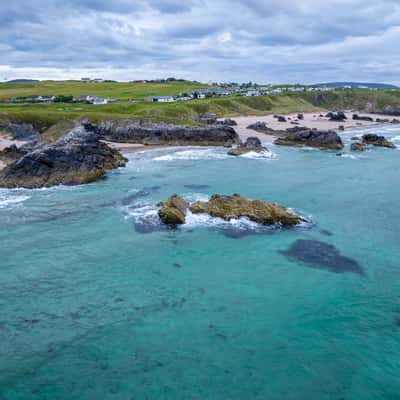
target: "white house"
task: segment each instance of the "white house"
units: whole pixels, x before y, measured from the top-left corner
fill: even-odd
[[[148,98],[148,101],[153,102],[173,102],[175,101],[174,97],[170,96],[153,96]]]

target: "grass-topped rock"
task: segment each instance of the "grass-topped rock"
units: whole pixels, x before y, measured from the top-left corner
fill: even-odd
[[[203,213],[208,214],[213,217],[221,218],[228,221],[234,219],[245,217],[254,222],[264,225],[280,224],[286,226],[296,225],[302,221],[302,219],[282,206],[273,203],[269,203],[261,200],[254,200],[248,199],[237,194],[231,196],[214,194],[209,201],[203,202],[199,201],[191,204],[189,208],[192,213],[197,214]]]
[[[168,199],[164,202],[160,203],[161,208],[158,213],[161,220],[164,224],[171,225],[180,225],[185,223],[185,215],[189,205],[183,198],[175,194]]]

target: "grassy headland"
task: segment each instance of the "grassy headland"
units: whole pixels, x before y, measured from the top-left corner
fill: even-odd
[[[197,82],[182,81],[162,83],[86,83],[73,81],[59,82],[24,83],[0,83],[0,120],[32,123],[39,131],[44,132],[52,128],[49,132],[49,136],[57,136],[59,131],[70,125],[72,121],[82,118],[88,118],[95,122],[104,119],[129,118],[171,122],[179,124],[193,124],[192,116],[207,112],[214,113],[221,117],[243,115],[263,115],[271,113],[307,112],[349,108],[372,111],[381,109],[388,105],[400,107],[400,90],[380,90],[350,89],[327,92],[305,92],[285,93],[255,97],[223,97],[172,103],[149,103],[144,101],[146,97],[156,95],[176,95],[208,86]],[[88,94],[116,99],[117,102],[104,105],[95,105],[83,103],[52,103],[48,104],[28,103],[11,103],[6,101],[12,98],[39,95],[61,95],[77,97]]]

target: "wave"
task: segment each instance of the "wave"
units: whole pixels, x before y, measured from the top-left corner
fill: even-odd
[[[244,154],[240,156],[241,158],[256,159],[273,159],[277,158],[277,155],[271,151],[269,150],[265,150],[267,151],[258,152],[252,151]]]
[[[12,192],[7,192],[9,193],[1,194],[0,192],[0,209],[4,209],[12,207],[19,205],[29,199],[30,199],[30,196],[24,195],[16,195],[16,194]]]
[[[394,141],[400,141],[400,135],[399,135],[397,136],[396,136],[393,138],[391,139]]]
[[[218,149],[189,149],[187,150],[179,151],[172,153],[160,156],[154,158],[154,161],[166,161],[187,160],[222,160],[228,157],[225,150],[224,152]]]

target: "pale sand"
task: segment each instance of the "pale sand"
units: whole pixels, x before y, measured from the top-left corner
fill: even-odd
[[[345,113],[348,119],[342,122],[334,121],[329,121],[329,119],[324,117],[320,117],[320,114],[324,115],[328,112],[323,112],[303,113],[304,117],[304,120],[297,120],[298,113],[284,115],[287,120],[286,122],[278,122],[273,114],[262,116],[245,116],[233,117],[232,119],[236,121],[238,125],[233,127],[241,138],[243,140],[250,136],[255,136],[266,141],[272,141],[276,138],[273,136],[247,129],[248,126],[257,122],[265,122],[270,129],[283,131],[288,128],[296,126],[303,126],[311,129],[315,128],[321,130],[326,130],[330,129],[337,130],[342,125],[346,129],[367,126],[380,125],[381,123],[366,121],[356,121],[352,119],[352,115],[356,113],[360,116],[367,116],[373,118],[375,122],[376,118],[392,120],[395,117],[391,116],[354,112],[349,111]],[[298,125],[294,124],[290,122],[298,122]]]
[[[164,145],[146,145],[134,143],[112,142],[103,140],[102,142],[106,143],[109,146],[118,150],[119,151],[127,153],[139,152],[143,151],[160,149],[172,147],[174,146]]]

